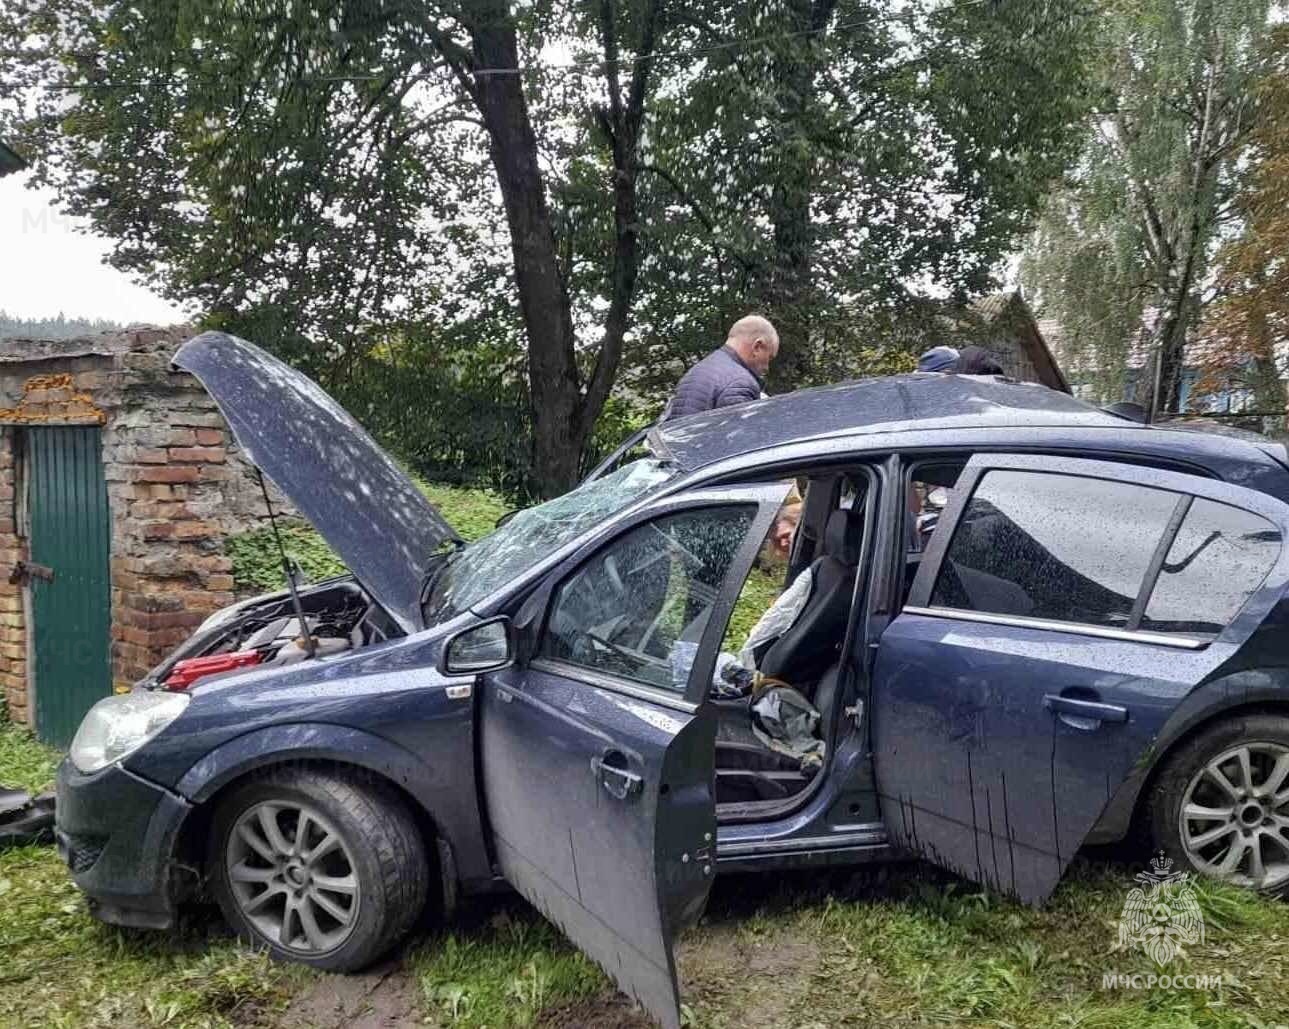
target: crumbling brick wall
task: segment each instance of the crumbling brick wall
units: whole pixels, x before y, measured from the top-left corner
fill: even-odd
[[[0,603],[0,684],[12,719],[28,722],[31,711],[23,586],[8,583],[5,572],[26,555],[26,541],[15,519],[16,459],[20,434],[47,425],[101,425],[102,453],[111,521],[112,679],[119,689],[139,679],[211,613],[233,601],[231,563],[222,550],[226,535],[258,525],[265,515],[259,484],[238,451],[214,402],[191,376],[171,369],[171,356],[192,330],[136,328],[124,332],[68,341],[6,340],[0,352]],[[276,508],[289,511],[283,497],[269,486]]]

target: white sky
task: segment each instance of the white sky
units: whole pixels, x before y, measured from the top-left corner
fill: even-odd
[[[170,324],[184,320],[182,311],[150,291],[133,283],[127,276],[102,262],[109,249],[105,241],[84,231],[84,222],[59,214],[50,192],[25,188],[29,174],[21,173],[0,178],[0,309],[13,316],[29,318],[56,317],[60,312],[69,317],[103,318],[126,323],[148,322]]]

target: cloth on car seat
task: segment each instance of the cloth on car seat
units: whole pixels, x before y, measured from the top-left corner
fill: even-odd
[[[844,634],[862,542],[863,514],[853,510],[837,510],[830,515],[825,529],[823,553],[810,566],[812,583],[808,600],[792,626],[769,647],[757,666],[763,676],[794,684],[806,684],[816,681],[834,660]]]
[[[820,713],[800,692],[781,682],[764,680],[758,683],[751,706],[753,735],[768,749],[798,762],[802,773],[813,775],[822,765],[826,743],[816,735],[820,720]]]

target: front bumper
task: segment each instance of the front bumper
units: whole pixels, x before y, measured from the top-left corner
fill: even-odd
[[[90,912],[106,922],[133,927],[168,928],[173,924],[178,882],[174,862],[179,829],[192,806],[185,800],[116,765],[89,775],[81,774],[66,758],[58,768],[55,836],[60,855],[68,865],[75,883],[87,896]]]

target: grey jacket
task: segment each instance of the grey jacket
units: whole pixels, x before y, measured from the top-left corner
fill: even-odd
[[[762,397],[762,382],[742,360],[728,347],[722,346],[698,362],[682,376],[662,419],[667,420],[717,408],[754,401]]]

